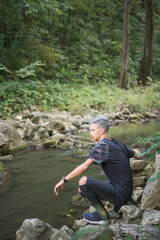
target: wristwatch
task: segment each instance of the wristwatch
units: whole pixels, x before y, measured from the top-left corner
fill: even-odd
[[[68,182],[65,177],[64,175],[62,178],[62,179],[66,184]]]

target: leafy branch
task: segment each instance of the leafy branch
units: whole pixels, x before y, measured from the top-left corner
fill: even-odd
[[[148,137],[142,138],[144,137],[138,137],[136,140],[137,143],[142,145],[149,146],[145,151],[140,154],[142,156],[148,155],[149,159],[154,159],[156,154],[156,153],[160,154],[160,133],[159,131],[157,132],[153,135],[151,135]]]
[[[146,150],[140,154],[141,156],[148,155],[148,156],[150,160],[155,159],[155,157],[157,153],[160,154],[160,133],[159,131],[154,134],[155,135],[150,135],[149,137],[141,138],[143,137],[138,137],[136,140],[136,142],[142,145],[150,145],[150,147]],[[155,177],[151,178],[147,181],[147,184],[152,181],[153,183],[156,179],[160,179],[160,168],[158,172],[157,172]]]

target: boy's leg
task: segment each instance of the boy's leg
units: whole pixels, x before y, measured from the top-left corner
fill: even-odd
[[[98,211],[101,214],[102,218],[108,218],[108,214],[104,206],[101,201],[102,200],[108,200],[111,202],[113,202],[114,196],[114,189],[112,185],[108,182],[104,182],[88,177],[86,177],[86,179],[85,184],[81,185],[79,185],[79,187],[81,191],[82,196],[88,199],[92,204]],[[81,184],[81,180],[79,183]]]

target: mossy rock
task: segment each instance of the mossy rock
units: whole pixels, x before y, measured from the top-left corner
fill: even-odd
[[[88,207],[92,204],[87,200],[89,199],[84,198],[79,194],[77,194],[73,196],[72,199],[72,203],[74,206],[87,207]]]
[[[1,161],[0,164],[0,171],[6,171],[6,167]]]
[[[57,140],[46,140],[44,143],[44,147],[48,148],[52,147],[56,147],[57,145]]]
[[[26,144],[28,143],[24,144],[20,146],[15,147],[11,149],[9,149],[8,153],[11,154],[15,154],[16,153],[24,150],[27,149],[28,145]]]

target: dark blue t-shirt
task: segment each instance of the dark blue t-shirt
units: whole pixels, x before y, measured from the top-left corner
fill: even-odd
[[[120,141],[116,139],[112,138],[111,140],[107,138],[104,138],[103,140],[96,144],[90,156],[88,158],[93,159],[96,164],[101,164],[102,167],[109,180],[111,183],[117,190],[124,189],[131,191],[133,190],[133,185],[132,172],[130,166],[129,158],[133,157],[135,154],[135,152]]]

